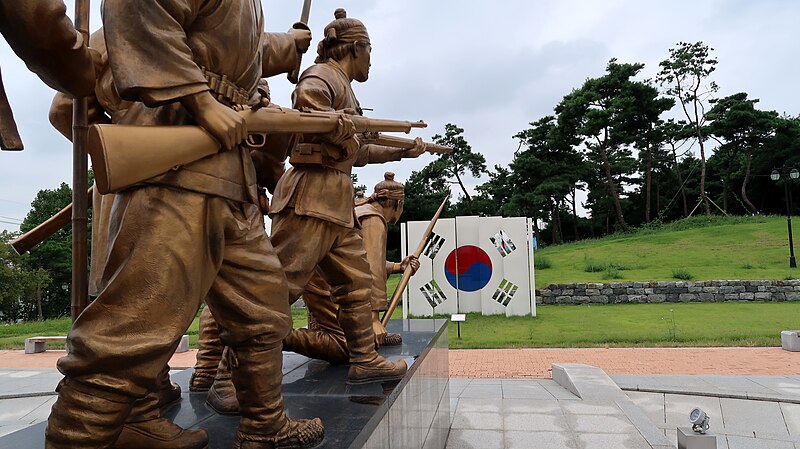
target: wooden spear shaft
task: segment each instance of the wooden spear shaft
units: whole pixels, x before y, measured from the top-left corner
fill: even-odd
[[[389,306],[382,319],[382,323],[385,327],[390,320],[391,316],[399,302],[404,291],[412,275],[412,268],[409,264],[404,271],[401,279],[391,299]],[[448,194],[442,202],[434,216],[430,222],[416,250],[413,254],[415,257],[419,258],[423,251],[431,233],[449,198]]]
[[[73,194],[72,223],[72,265],[71,316],[73,323],[88,304],[88,196],[87,192],[88,178],[88,158],[86,148],[86,141],[88,125],[88,115],[87,98],[76,98],[73,104],[73,181],[72,190]],[[85,43],[89,43],[89,13],[90,9],[89,0],[75,0],[75,27],[82,35]]]

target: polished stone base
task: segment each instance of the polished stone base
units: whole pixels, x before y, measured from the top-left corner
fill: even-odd
[[[448,384],[447,320],[393,320],[388,327],[390,332],[400,332],[403,337],[403,346],[381,348],[379,352],[387,358],[405,358],[410,367],[407,376],[398,383],[386,384],[350,385],[346,384],[347,366],[332,366],[324,362],[308,359],[293,353],[284,353],[284,370],[283,391],[288,416],[295,418],[321,417],[326,429],[326,435],[321,448],[441,449],[445,447],[449,430],[450,406]],[[211,438],[209,449],[230,449],[239,418],[218,415],[205,405],[206,393],[188,393],[188,381],[192,370],[185,370],[172,378],[183,387],[183,400],[165,411],[166,416],[182,427],[207,429]],[[43,449],[45,422],[0,438],[0,448]]]

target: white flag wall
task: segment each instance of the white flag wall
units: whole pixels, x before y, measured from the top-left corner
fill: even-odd
[[[439,219],[430,236],[420,257],[420,270],[412,277],[406,290],[406,301],[409,313],[415,316],[430,316],[434,314],[447,314],[458,313],[458,309],[456,289],[448,282],[443,270],[439,269],[447,255],[455,249],[456,245],[454,219]],[[407,243],[402,249],[404,258],[416,249],[429,223],[425,222],[408,222],[402,229],[403,236],[402,241]]]
[[[411,279],[404,298],[405,310],[415,316],[476,312],[484,314],[503,314],[507,316],[536,314],[535,306],[533,266],[531,239],[532,224],[530,219],[522,217],[509,218],[469,216],[438,220],[420,258],[421,268]],[[428,222],[408,222],[402,228],[403,256],[415,250],[427,226]]]

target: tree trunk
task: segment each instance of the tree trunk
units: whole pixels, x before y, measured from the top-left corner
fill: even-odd
[[[656,213],[657,217],[660,217],[661,211],[661,205],[660,198],[661,200],[660,189],[660,178],[658,175],[656,178]]]
[[[679,163],[678,163],[676,151],[674,144],[672,144],[672,151],[674,166],[682,199],[683,207],[683,218],[688,217],[688,207],[686,194],[684,186],[684,182],[682,176]]]
[[[472,201],[471,197],[468,193],[459,175],[457,170],[453,170],[458,183],[467,200],[468,211],[470,215],[474,214],[472,207]]]
[[[652,152],[652,147],[648,145],[647,152],[646,181],[646,199],[645,222],[648,223],[651,221],[651,197],[652,175],[652,165],[653,161]]]
[[[572,189],[572,199],[571,203],[573,215],[573,227],[574,237],[576,241],[580,240],[578,228],[578,219],[576,209],[576,188],[573,184]]]
[[[749,180],[752,158],[752,151],[748,151],[747,156],[745,170],[744,179],[742,184],[741,191],[743,201],[751,211],[753,214],[758,215],[758,210],[754,206],[749,199],[747,195],[747,187]]]
[[[723,179],[723,209],[727,214],[728,208],[728,194],[729,186],[728,188],[729,180],[729,175]]]
[[[602,159],[603,167],[605,171],[607,189],[612,198],[615,209],[617,221],[625,232],[629,232],[629,227],[624,219],[622,211],[619,197],[611,172],[610,165],[607,154],[606,149],[604,145],[600,145],[600,154]]]
[[[42,299],[41,291],[41,287],[37,287],[36,291],[37,307],[37,318],[38,322],[43,320]]]
[[[555,201],[552,201],[551,210],[551,236],[553,244],[557,244],[560,243],[558,227],[559,227],[558,222],[558,209],[556,205]]]

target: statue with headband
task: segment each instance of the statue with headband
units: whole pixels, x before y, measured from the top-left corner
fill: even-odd
[[[404,360],[390,361],[377,354],[372,321],[372,274],[363,241],[355,219],[354,204],[354,190],[351,177],[352,167],[418,157],[427,150],[426,144],[418,139],[413,147],[405,149],[373,144],[363,144],[347,125],[349,118],[342,116],[341,132],[324,135],[304,135],[291,151],[289,161],[291,166],[278,181],[269,211],[272,222],[271,240],[283,266],[289,286],[289,301],[294,302],[303,294],[315,273],[330,286],[329,299],[338,306],[337,319],[348,347],[345,361],[349,362],[348,382],[356,384],[400,380],[408,369]],[[372,47],[367,29],[361,21],[348,17],[344,9],[336,9],[334,20],[325,27],[323,40],[318,46],[316,63],[303,72],[292,95],[294,109],[331,112],[345,110],[359,114],[363,112],[351,86],[352,81],[364,82],[368,80]],[[209,394],[209,401],[222,406],[235,404],[236,397],[216,381]]]

